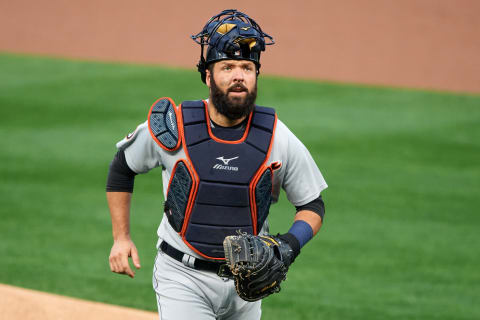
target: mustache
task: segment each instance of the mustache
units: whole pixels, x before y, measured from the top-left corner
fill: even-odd
[[[228,88],[227,92],[236,91],[236,92],[241,91],[248,91],[247,87],[241,83],[236,83]]]

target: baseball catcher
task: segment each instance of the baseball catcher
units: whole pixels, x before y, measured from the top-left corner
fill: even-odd
[[[309,151],[278,117],[274,108],[256,105],[257,81],[260,71],[260,54],[275,42],[254,20],[244,13],[231,9],[223,11],[209,19],[202,29],[191,37],[200,47],[200,57],[197,67],[208,92],[205,98],[184,101],[177,105],[173,99],[163,96],[155,101],[149,109],[146,121],[137,126],[136,130],[116,144],[118,151],[110,166],[107,184],[107,198],[111,216],[114,242],[109,257],[110,268],[115,273],[126,274],[133,278],[135,273],[129,266],[129,257],[133,260],[135,267],[140,268],[140,259],[130,233],[130,204],[136,175],[161,167],[163,188],[164,206],[152,208],[152,214],[161,214],[159,218],[157,253],[154,265],[153,285],[156,295],[161,320],[204,320],[239,319],[258,320],[261,316],[261,300],[275,292],[279,292],[288,270],[302,248],[320,229],[324,213],[324,204],[320,193],[328,186]],[[269,234],[269,218],[274,216],[269,207],[278,200],[282,188],[295,210],[292,226],[286,233],[273,236]]]

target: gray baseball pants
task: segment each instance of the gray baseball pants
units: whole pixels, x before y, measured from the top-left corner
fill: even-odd
[[[241,299],[236,293],[234,281],[220,277],[214,273],[205,271],[195,270],[159,251],[155,260],[153,276],[153,287],[156,293],[159,316],[161,320],[256,320],[261,319],[261,301],[247,302]]]

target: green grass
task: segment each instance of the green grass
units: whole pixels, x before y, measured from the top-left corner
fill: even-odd
[[[320,234],[305,247],[290,271],[281,293],[267,298],[263,305],[264,319],[480,319],[479,227],[480,187],[480,96],[300,81],[262,76],[259,81],[259,104],[275,106],[279,116],[308,147],[329,184],[324,194],[327,210],[325,224]],[[160,96],[170,96],[176,101],[206,97],[207,93],[196,72],[156,67],[60,60],[2,54],[0,58],[0,160],[0,282],[76,297],[151,310],[156,308],[151,282],[151,270],[155,253],[156,229],[161,218],[162,199],[160,169],[137,177],[133,203],[132,232],[143,266],[134,280],[110,272],[107,259],[112,242],[110,222],[104,192],[107,169],[115,151],[115,143],[146,119],[149,106]],[[283,198],[273,207],[270,220],[273,232],[285,232],[291,223],[294,208]]]

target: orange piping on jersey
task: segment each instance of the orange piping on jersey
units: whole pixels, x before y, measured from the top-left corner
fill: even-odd
[[[270,166],[273,172],[280,169],[282,166],[282,162],[280,161],[274,161],[276,162],[272,162]]]
[[[180,133],[177,108],[174,102],[171,98],[167,97],[163,97],[158,99],[154,102],[150,108],[148,115],[148,128],[151,135],[154,141],[163,149],[167,151],[174,151],[178,149],[180,145],[181,141],[180,136],[179,136],[176,146],[170,149],[163,145],[154,134],[150,127],[150,119],[153,108],[157,102],[163,99],[168,99],[172,105],[175,113],[176,114],[177,128],[178,134],[180,135]]]
[[[174,104],[174,109],[176,116],[177,123],[177,127],[179,138],[178,137],[178,141],[179,139],[177,148],[181,145],[182,141],[183,133],[183,123],[184,122],[180,121],[182,119],[180,113],[180,109],[181,103],[179,106],[175,106]]]
[[[204,99],[203,102],[205,106],[205,113],[208,132],[210,137],[214,140],[221,143],[230,144],[238,144],[244,142],[247,136],[249,131],[252,118],[253,112],[250,113],[246,128],[242,137],[238,140],[232,141],[224,140],[220,139],[213,135],[211,128],[210,119],[208,112],[207,102]]]
[[[259,234],[257,232],[257,211],[255,193],[255,188],[260,177],[260,176],[257,171],[254,177],[254,178],[249,186],[250,203],[251,215],[253,230],[253,234],[255,235]],[[264,172],[265,170],[264,164],[263,163],[260,167],[261,171],[259,172]]]
[[[175,111],[177,119],[177,125],[179,137],[179,141],[182,145],[184,150],[185,148],[184,130],[183,123],[183,118],[180,110],[182,105],[181,104],[175,108]]]
[[[269,147],[264,161],[256,173],[249,186],[250,196],[250,203],[252,220],[253,230],[254,235],[258,234],[259,230],[257,230],[258,226],[257,225],[257,211],[255,197],[255,188],[258,181],[261,176],[265,170],[269,168],[266,163],[269,159],[272,147],[274,143],[274,139],[276,130],[277,119],[277,115],[275,112],[275,117],[272,135]],[[272,180],[273,178],[273,170],[272,172]],[[273,187],[273,182],[272,185]]]

